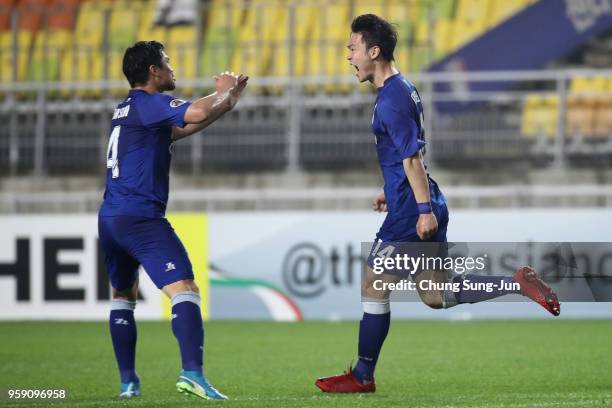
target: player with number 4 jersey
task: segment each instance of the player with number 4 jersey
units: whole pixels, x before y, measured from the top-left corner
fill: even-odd
[[[215,93],[191,102],[178,99],[162,93],[176,88],[172,69],[162,44],[155,41],[141,41],[128,48],[123,59],[123,71],[132,88],[114,111],[106,161],[107,170],[106,189],[99,213],[99,235],[112,288],[111,312],[109,320],[111,337],[120,374],[120,397],[135,397],[140,395],[140,380],[135,368],[136,326],[134,315],[138,291],[138,271],[140,264],[158,288],[172,300],[172,330],[179,344],[183,368],[176,385],[177,391],[207,399],[223,399],[227,398],[208,383],[203,371],[204,330],[201,317],[199,289],[195,283],[191,264],[182,243],[165,217],[169,188],[169,174],[173,143],[180,139],[201,131],[235,106],[247,84],[248,77],[226,72],[215,77]]]

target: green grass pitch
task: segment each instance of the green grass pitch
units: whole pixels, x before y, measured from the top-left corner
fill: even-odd
[[[174,386],[179,369],[179,353],[168,322],[140,322],[136,368],[141,376],[143,396],[136,400],[120,400],[115,397],[118,390],[118,379],[106,322],[38,322],[0,323],[0,387],[3,393],[0,406],[50,406],[50,401],[8,401],[5,391],[10,388],[67,389],[69,397],[55,406],[110,407],[191,406],[213,404],[234,407],[496,407],[528,408],[612,406],[612,321],[546,321],[491,321],[457,322],[394,321],[376,372],[378,391],[372,395],[324,395],[312,385],[316,377],[341,372],[355,357],[358,322],[326,323],[210,322],[206,324],[206,371],[212,383],[232,399],[226,402],[211,402],[183,396],[176,392]]]

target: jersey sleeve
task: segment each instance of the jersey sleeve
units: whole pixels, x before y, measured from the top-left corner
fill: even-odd
[[[397,149],[403,160],[413,156],[426,144],[424,140],[419,139],[420,130],[419,126],[413,118],[412,111],[410,107],[401,108],[390,103],[385,103],[377,110],[382,120],[383,124],[393,143]]]
[[[141,99],[138,108],[141,120],[145,126],[155,128],[176,126],[181,128],[185,126],[184,118],[185,113],[191,102],[173,98],[169,95],[159,94],[153,94]]]

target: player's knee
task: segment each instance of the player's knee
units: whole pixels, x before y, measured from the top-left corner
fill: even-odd
[[[441,309],[444,305],[443,300],[439,292],[435,291],[423,291],[419,293],[420,297],[423,303],[429,307],[433,309]]]
[[[363,282],[361,289],[361,294],[362,298],[377,299],[389,299],[390,293],[388,290],[378,290],[373,286],[371,282]]]
[[[200,293],[199,289],[196,283],[191,279],[186,279],[184,280],[180,280],[167,285],[162,288],[163,292],[169,297],[172,298],[175,294],[183,292],[192,292],[198,294]]]
[[[112,300],[123,301],[136,302],[137,298],[137,290],[133,290],[129,289],[124,291],[118,291],[114,289],[113,288],[111,296]]]

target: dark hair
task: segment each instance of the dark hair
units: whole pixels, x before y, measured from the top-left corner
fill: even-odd
[[[149,67],[155,65],[162,68],[162,52],[164,45],[156,41],[140,41],[131,46],[126,49],[123,59],[123,72],[132,88],[138,84],[144,84],[148,81]]]
[[[360,33],[368,49],[374,46],[380,47],[382,57],[387,61],[394,61],[393,53],[397,42],[397,33],[394,27],[387,21],[373,14],[365,14],[357,17],[352,21],[351,27],[352,33]]]

